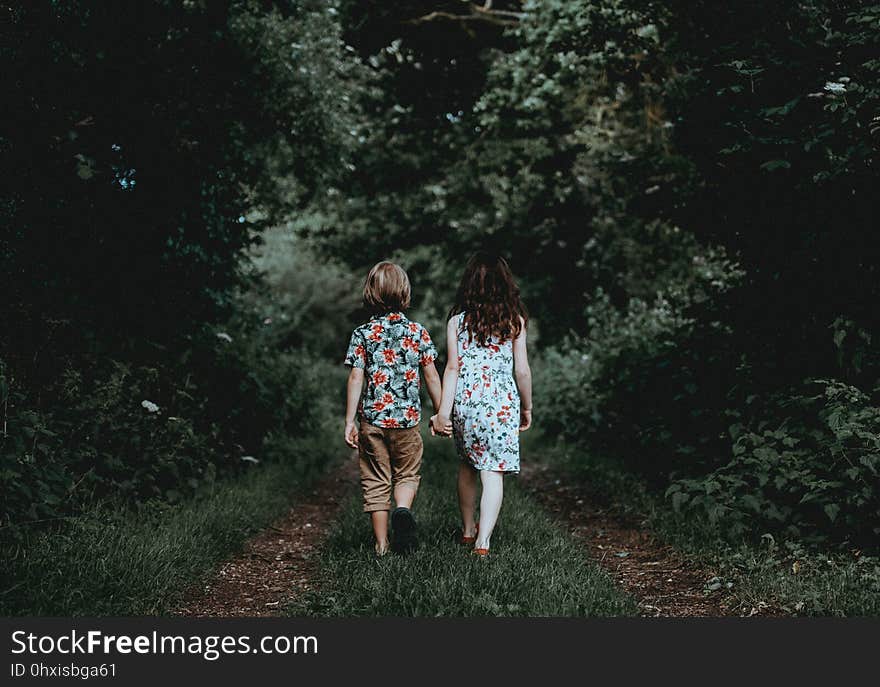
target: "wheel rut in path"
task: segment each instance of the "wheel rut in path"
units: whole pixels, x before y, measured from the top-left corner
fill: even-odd
[[[315,586],[320,564],[318,554],[343,503],[349,498],[358,478],[357,463],[348,458],[344,463],[332,470],[299,496],[299,500],[286,514],[247,541],[241,553],[223,563],[209,580],[186,591],[182,600],[170,614],[177,616],[208,617],[270,617],[280,615],[287,603]]]
[[[633,518],[620,515],[613,506],[599,507],[585,486],[565,480],[547,465],[523,465],[522,478],[527,491],[535,498],[578,540],[583,543],[589,556],[611,575],[612,579],[636,599],[643,617],[697,617],[783,615],[779,610],[763,604],[756,606],[745,605],[718,578],[716,571],[689,560],[675,549],[662,541]]]

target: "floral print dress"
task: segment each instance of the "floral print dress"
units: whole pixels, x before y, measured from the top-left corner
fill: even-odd
[[[464,313],[458,316],[458,346],[459,374],[453,406],[453,435],[459,457],[477,469],[516,473],[520,472],[519,442],[520,398],[513,374],[513,344],[511,340],[501,342],[492,337],[485,347],[472,340],[464,325]]]

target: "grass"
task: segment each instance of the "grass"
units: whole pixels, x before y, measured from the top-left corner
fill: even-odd
[[[518,488],[515,478],[507,478],[500,523],[492,537],[492,556],[480,561],[457,542],[459,522],[455,488],[456,459],[450,442],[427,438],[421,487],[413,509],[419,525],[420,547],[408,556],[389,555],[376,560],[367,516],[362,512],[360,495],[351,497],[326,548],[320,588],[287,609],[290,615],[350,617],[355,616],[608,616],[635,615],[635,602],[616,587],[607,575],[587,560],[584,550],[549,519],[539,506]]]
[[[152,615],[166,613],[186,587],[212,570],[217,563],[239,549],[248,536],[271,522],[288,508],[299,484],[303,481],[302,471],[294,462],[256,465],[237,480],[218,481],[211,490],[180,504],[145,507],[136,512],[119,508],[98,508],[53,529],[39,533],[24,544],[3,552],[4,582],[0,597],[0,616]]]
[[[669,503],[660,496],[649,492],[639,479],[621,469],[617,464],[568,447],[551,447],[542,452],[545,460],[550,460],[572,479],[589,485],[598,502],[612,503],[630,516],[636,517],[667,542],[689,557],[715,569],[724,584],[729,581],[746,614],[752,608],[772,607],[792,615],[834,617],[880,616],[880,559],[844,550],[812,550],[797,541],[778,541],[768,534],[757,540],[730,541],[725,539],[706,521],[684,517],[674,512]]]

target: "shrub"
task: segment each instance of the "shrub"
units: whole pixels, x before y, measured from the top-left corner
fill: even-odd
[[[543,425],[553,434],[615,456],[666,493],[675,509],[705,518],[730,538],[772,532],[814,543],[850,543],[873,550],[880,538],[880,410],[870,396],[853,385],[837,379],[814,379],[795,389],[774,389],[775,378],[765,378],[732,343],[725,301],[741,274],[736,266],[715,254],[714,260],[700,260],[701,279],[673,286],[651,303],[632,298],[623,310],[614,306],[607,295],[599,291],[587,309],[591,331],[588,337],[571,339],[542,353],[536,376],[536,395],[546,404]],[[829,326],[838,349],[841,374],[857,376],[869,355],[862,332],[839,319]]]
[[[94,499],[112,498],[130,504],[156,499],[173,502],[213,481],[218,474],[232,474],[247,468],[250,459],[298,461],[304,472],[318,468],[328,453],[310,444],[304,452],[292,438],[324,426],[330,414],[325,379],[334,372],[307,352],[283,352],[266,345],[265,325],[240,320],[221,330],[205,327],[173,358],[158,358],[151,367],[112,360],[67,365],[59,379],[30,395],[8,378],[8,369],[0,362],[0,408],[4,409],[4,431],[0,443],[0,487],[4,494],[2,518],[4,538],[18,538],[23,524],[72,515]],[[41,407],[40,396],[53,400]]]
[[[730,428],[733,456],[728,463],[701,477],[676,480],[666,491],[676,509],[702,514],[732,535],[768,531],[780,532],[809,541],[832,539],[875,548],[880,540],[880,408],[870,404],[868,396],[854,387],[835,380],[813,380],[807,388],[819,391],[810,395],[798,394],[779,400],[777,407],[782,419],[774,421],[766,419],[748,424],[737,423]]]
[[[723,321],[721,298],[742,276],[738,267],[717,250],[693,255],[691,272],[686,279],[672,285],[650,302],[633,297],[622,310],[614,305],[608,295],[599,289],[585,311],[590,331],[588,337],[574,338],[544,352],[536,379],[537,394],[545,404],[545,426],[552,433],[574,441],[588,441],[594,448],[608,450],[625,457],[630,467],[665,484],[670,472],[676,469],[698,470],[701,462],[710,461],[720,431],[727,427],[724,415],[714,409],[725,407],[729,386],[717,382],[735,363],[725,344],[730,331]]]

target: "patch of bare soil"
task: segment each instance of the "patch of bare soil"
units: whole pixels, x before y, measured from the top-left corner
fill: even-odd
[[[346,460],[344,464],[330,472],[310,490],[303,493],[298,502],[280,519],[248,541],[240,554],[222,564],[213,577],[206,583],[190,589],[172,615],[200,617],[269,617],[278,615],[286,603],[314,586],[319,566],[318,553],[342,504],[349,496],[359,477],[355,460]]]
[[[563,480],[548,465],[524,465],[521,475],[525,488],[577,538],[583,543],[590,557],[609,573],[615,581],[637,600],[643,617],[700,617],[778,615],[777,611],[769,607],[746,607],[719,579],[718,572],[689,560],[631,518],[624,517],[614,506],[600,507],[590,497],[586,486]]]

